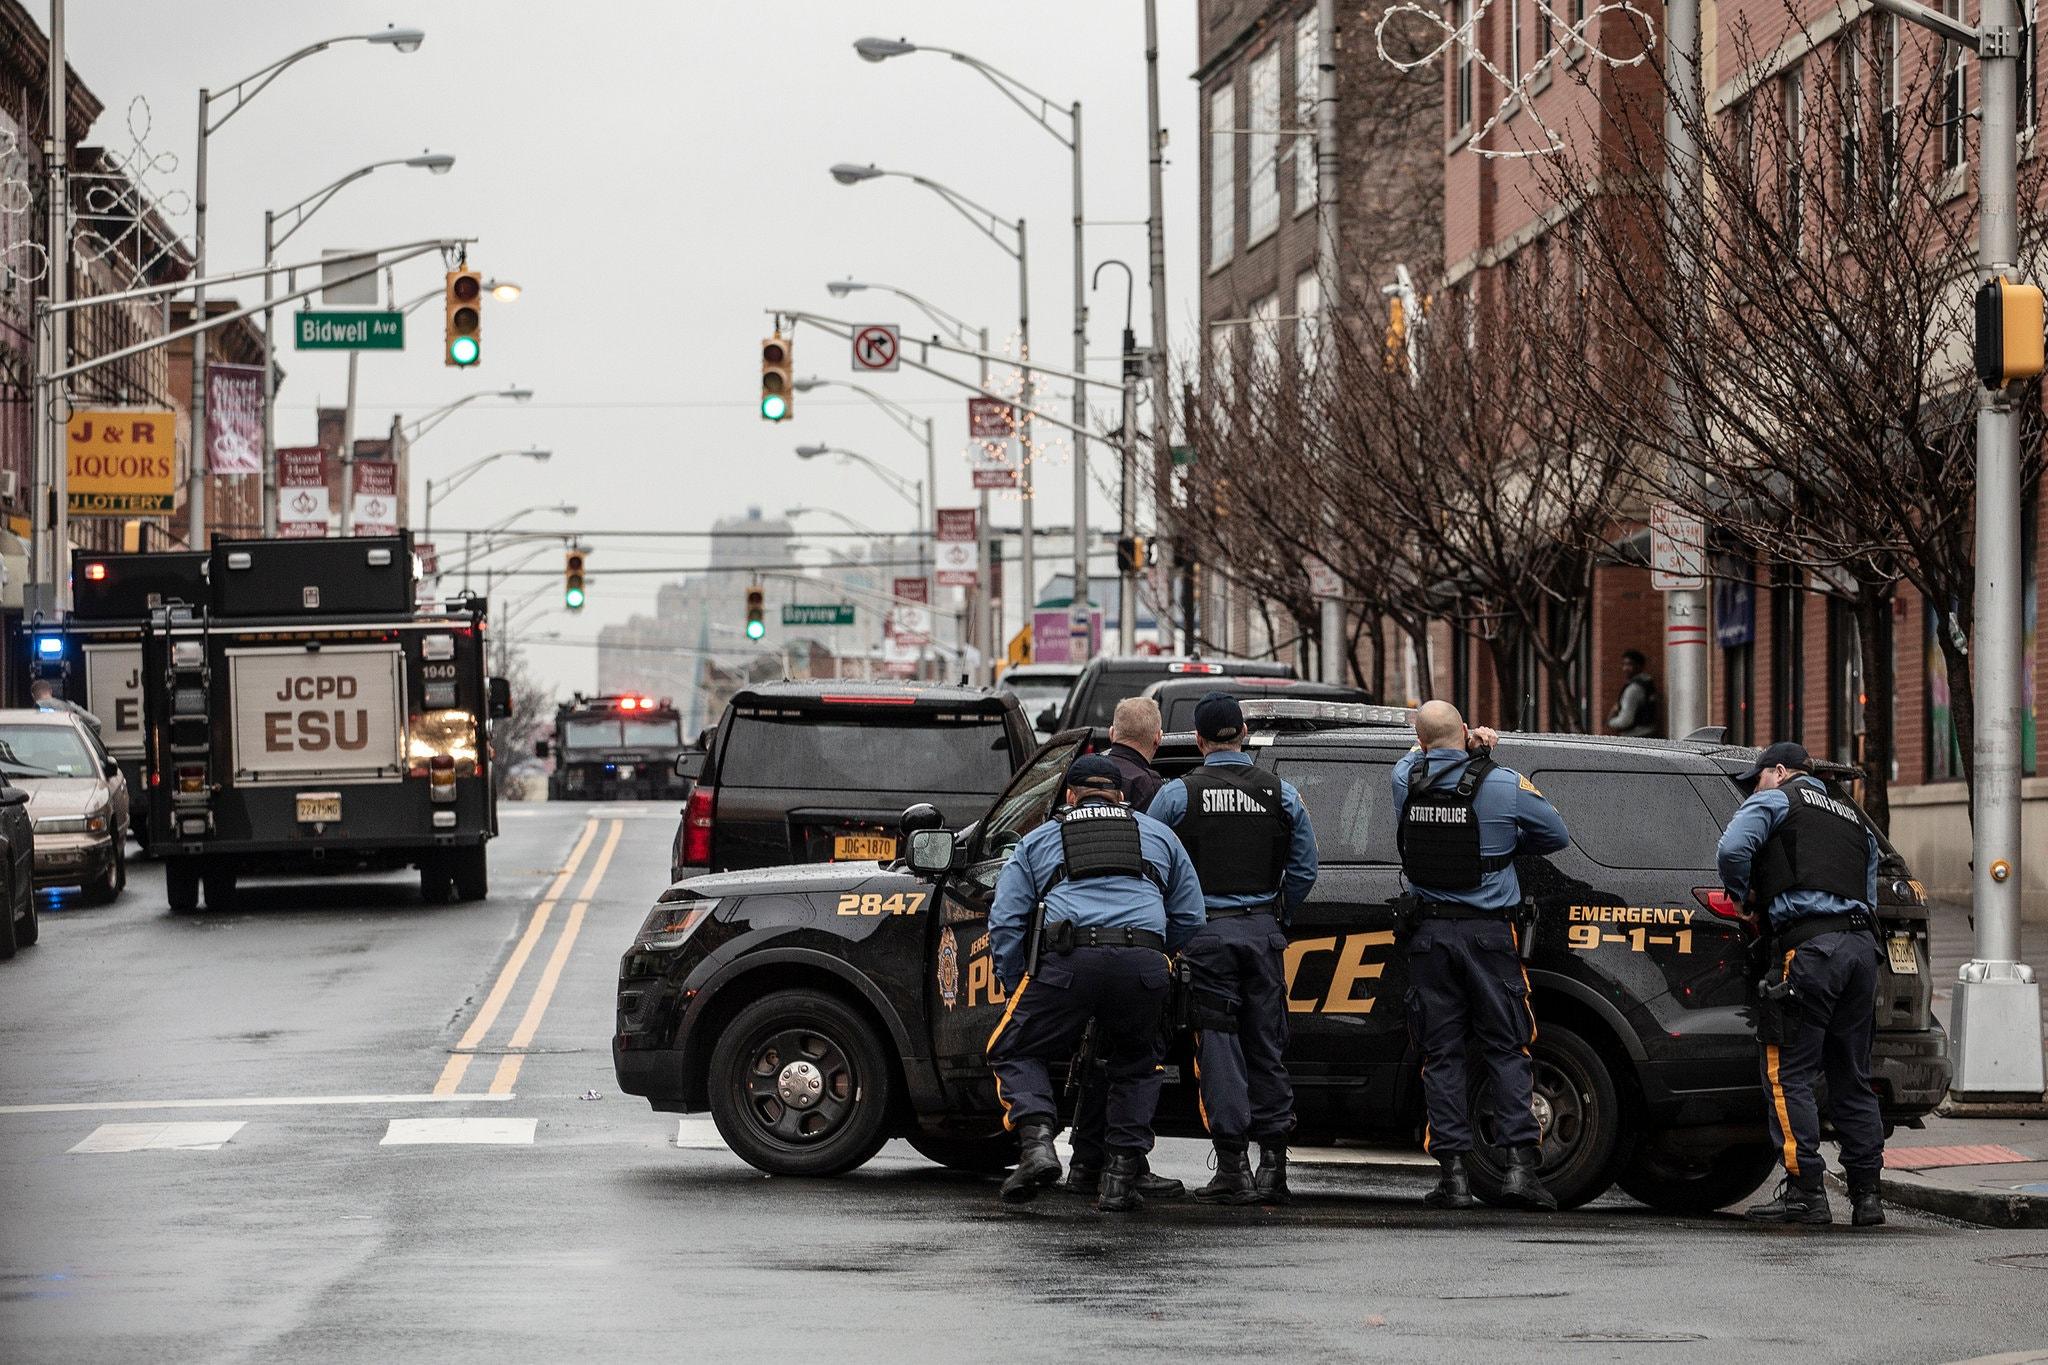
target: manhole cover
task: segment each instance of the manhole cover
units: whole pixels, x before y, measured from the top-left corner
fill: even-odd
[[[2035,1253],[2016,1253],[1987,1259],[1984,1264],[2025,1270],[2048,1271],[2048,1251]]]
[[[1636,1343],[1682,1343],[1703,1341],[1707,1339],[1703,1334],[1681,1333],[1618,1332],[1614,1333],[1580,1333],[1566,1335],[1562,1340],[1581,1343],[1609,1344]]]

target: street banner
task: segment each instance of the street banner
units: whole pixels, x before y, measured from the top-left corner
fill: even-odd
[[[351,508],[351,535],[395,535],[398,529],[397,466],[393,461],[359,459],[353,465],[353,498]]]
[[[329,535],[330,495],[326,477],[325,452],[320,446],[280,448],[276,453],[278,464],[278,531],[281,538],[317,538]]]
[[[207,462],[210,473],[218,475],[260,475],[262,471],[262,427],[263,367],[212,362],[207,368],[205,405]]]
[[[931,636],[931,614],[929,609],[930,585],[924,577],[898,577],[893,580],[892,595],[898,600],[890,616],[891,626],[890,638],[902,645],[921,645],[929,643]]]
[[[1032,615],[1032,661],[1036,663],[1078,663],[1087,661],[1074,656],[1068,608],[1035,609]],[[1102,637],[1102,611],[1098,608],[1090,608],[1088,653],[1090,657],[1100,649]]]
[[[1653,506],[1650,517],[1652,585],[1654,590],[1662,592],[1699,590],[1704,586],[1706,570],[1705,529],[1702,521],[1669,505]]]
[[[71,516],[131,516],[170,513],[173,509],[177,480],[175,416],[171,410],[137,409],[78,409],[67,424],[68,510]]]
[[[936,511],[935,577],[938,586],[974,588],[978,583],[977,509],[971,508],[941,508]]]
[[[422,580],[438,576],[438,551],[435,543],[422,541],[415,544],[414,550],[419,562]]]
[[[968,398],[969,451],[973,485],[978,490],[1018,487],[1021,451],[1014,408],[1010,403],[977,394]]]
[[[879,671],[885,676],[904,678],[910,678],[916,675],[920,659],[919,642],[907,639],[897,633],[892,629],[885,637],[882,660]]]

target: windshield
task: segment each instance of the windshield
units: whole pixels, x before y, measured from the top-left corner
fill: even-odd
[[[43,725],[0,725],[0,768],[4,768],[8,776],[35,777],[85,777],[97,774],[99,766],[84,739],[71,726]]]
[[[985,887],[992,887],[1004,861],[1024,835],[1044,821],[1060,795],[1059,784],[1079,747],[1078,742],[1048,746],[1021,774],[982,824],[972,878]]]
[[[853,792],[953,793],[991,795],[1001,790],[1014,769],[1008,735],[1001,715],[974,716],[950,723],[929,714],[841,717],[815,712],[778,716],[736,714],[719,761],[719,786],[752,788],[791,788]]]
[[[1055,681],[1025,680],[1012,685],[1006,685],[1006,689],[1018,697],[1021,708],[1028,719],[1035,720],[1038,714],[1048,706],[1057,707],[1063,702],[1069,690],[1069,686]]]
[[[632,747],[681,748],[680,721],[674,717],[666,719],[627,719],[622,722],[625,744]]]
[[[600,719],[572,719],[563,723],[559,744],[565,748],[590,748],[617,747],[621,742],[620,724],[615,718]]]

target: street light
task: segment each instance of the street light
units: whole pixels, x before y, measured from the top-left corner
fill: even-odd
[[[577,515],[579,509],[575,505],[557,504],[550,507],[528,507],[517,510],[480,531],[464,532],[463,591],[468,592],[470,568],[480,554],[474,547],[475,538],[480,535],[485,539],[486,547],[481,554],[492,553],[491,537],[507,529],[515,522],[526,516],[538,513],[554,513],[569,517]]]
[[[544,463],[551,459],[552,450],[533,448],[514,448],[495,452],[468,463],[443,479],[437,496],[434,479],[426,480],[422,532],[422,539],[431,540],[431,515],[435,502],[451,494],[477,472],[486,466],[500,459],[511,457],[525,458]]]
[[[1079,101],[1063,106],[1009,74],[969,54],[942,47],[920,46],[902,38],[890,39],[869,36],[853,43],[859,57],[872,63],[918,52],[938,53],[976,71],[1014,105],[1071,153],[1072,252],[1073,372],[1079,377],[1087,372],[1087,307],[1083,196],[1082,107]],[[1088,567],[1086,534],[1087,444],[1083,434],[1089,427],[1085,384],[1075,381],[1071,418],[1074,429],[1074,547],[1072,628],[1078,640],[1087,630]],[[1025,562],[1027,595],[1035,596],[1027,528]],[[1064,134],[1051,120],[1054,114],[1065,114],[1068,125]]]
[[[265,536],[274,536],[277,530],[274,411],[276,391],[272,299],[274,292],[274,253],[347,185],[394,164],[424,170],[436,175],[446,174],[456,164],[453,155],[426,152],[412,157],[390,158],[361,166],[284,209],[265,212],[264,225],[263,455],[262,489]],[[347,392],[342,435],[342,535],[348,535],[352,496],[353,444],[353,414],[358,351],[349,350]],[[281,217],[292,220],[281,234],[276,232],[276,223]]]
[[[961,348],[971,348],[977,340],[977,330],[962,320],[906,290],[891,285],[860,282],[848,280],[828,282],[825,287],[828,293],[837,298],[843,298],[853,292],[873,289],[891,294],[909,302],[946,333]],[[985,331],[980,336],[985,350]]]
[[[499,301],[509,303],[517,301],[523,293],[523,287],[516,282],[492,278],[483,282],[483,288]],[[446,298],[446,289],[438,286],[421,294],[401,305],[399,312],[409,315],[429,301]]]
[[[477,399],[489,397],[509,398],[516,402],[523,403],[531,399],[533,391],[525,387],[514,386],[504,389],[473,392],[433,410],[402,428],[409,443],[415,443],[456,410]],[[436,289],[431,296],[440,297],[443,291]]]
[[[340,42],[360,41],[390,47],[401,53],[415,53],[426,38],[423,29],[388,27],[384,30],[335,37],[308,45],[264,67],[216,94],[211,88],[200,88],[195,176],[193,265],[195,326],[206,323],[205,249],[206,235],[208,139],[289,67]],[[206,461],[194,458],[188,476],[188,545],[205,545]],[[205,360],[208,349],[203,331],[195,337],[191,370],[190,429],[196,433],[205,431]],[[212,102],[232,96],[234,101],[216,120],[211,117]],[[266,524],[272,519],[266,504]]]
[[[923,480],[907,479],[867,456],[845,448],[817,444],[796,446],[795,453],[800,459],[810,460],[827,455],[837,455],[861,464],[873,473],[896,493],[910,503],[922,519],[926,514]]]

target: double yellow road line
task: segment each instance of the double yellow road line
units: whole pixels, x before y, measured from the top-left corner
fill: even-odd
[[[575,878],[596,839],[601,820],[592,817],[585,824],[567,862],[548,887],[476,1015],[459,1040],[432,1091],[437,1096],[456,1094],[473,1058],[496,1023],[558,904]],[[488,1094],[510,1094],[522,1067],[526,1048],[531,1045],[553,996],[593,898],[620,841],[625,821],[613,819],[549,956],[490,1083]]]

